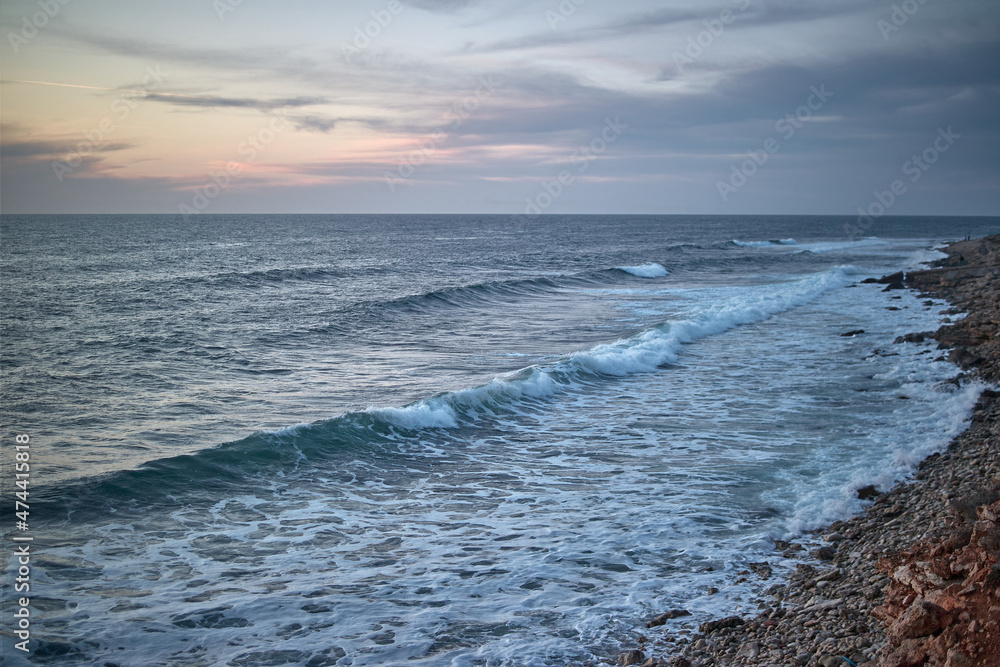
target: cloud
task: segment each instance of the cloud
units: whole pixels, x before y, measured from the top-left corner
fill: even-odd
[[[710,14],[698,9],[675,9],[671,8],[636,14],[608,25],[568,30],[551,30],[497,41],[477,47],[469,47],[466,51],[483,53],[527,49],[577,43],[589,43],[626,36],[633,36],[638,32],[647,32],[669,25],[708,17]]]
[[[80,142],[79,138],[18,138],[10,136],[27,133],[23,128],[5,124],[0,131],[0,148],[4,161],[45,161],[64,158],[74,152],[74,146]],[[135,144],[120,142],[104,143],[96,146],[87,141],[87,153],[95,152],[100,153],[121,151],[135,147]]]
[[[964,139],[933,174],[942,180],[979,170],[981,183],[997,175],[1000,133],[995,120],[1000,103],[1000,43],[995,0],[957,0],[953,3],[924,3],[900,30],[883,39],[876,22],[892,13],[889,4],[860,0],[681,0],[670,2],[580,3],[573,15],[550,30],[544,12],[558,10],[558,1],[509,3],[501,9],[476,0],[403,0],[408,12],[362,54],[346,63],[331,31],[302,24],[303,14],[244,3],[240,33],[192,30],[181,34],[166,26],[142,25],[132,32],[94,21],[88,29],[53,23],[45,32],[94,63],[117,62],[107,77],[77,83],[109,83],[108,78],[157,62],[167,70],[170,85],[144,97],[175,109],[235,116],[237,110],[284,116],[298,132],[343,133],[342,150],[327,150],[326,136],[290,143],[282,163],[258,164],[253,188],[233,187],[231,193],[291,192],[291,185],[371,180],[373,196],[384,194],[381,172],[441,130],[446,135],[408,189],[417,204],[434,207],[415,183],[448,184],[458,197],[487,193],[496,202],[518,192],[517,183],[551,178],[580,146],[590,142],[608,118],[618,117],[630,127],[594,168],[602,179],[633,183],[636,201],[673,203],[663,193],[674,187],[682,206],[719,207],[714,181],[725,175],[733,159],[775,134],[775,123],[805,103],[812,87],[824,85],[834,96],[791,138],[737,201],[788,208],[792,191],[808,209],[807,191],[830,210],[877,186],[939,126],[952,126]],[[13,166],[62,156],[76,141],[35,130],[3,137],[4,159]],[[737,16],[694,62],[681,67],[671,58],[728,8]],[[96,151],[71,181],[108,179],[118,197],[128,168],[113,173]],[[142,144],[176,117],[158,113],[159,127],[136,125],[132,137]],[[489,74],[503,84],[495,93],[474,101],[478,78]],[[458,127],[453,125],[456,107],[473,100]],[[348,15],[330,8],[328,26]],[[176,188],[177,180],[164,180],[157,187]],[[163,152],[185,150],[180,141]],[[338,156],[327,164],[316,156]]]
[[[312,131],[326,133],[334,128],[339,119],[332,119],[315,116],[289,116],[288,118],[296,128],[307,131]]]
[[[196,47],[165,43],[150,39],[140,39],[117,35],[95,33],[85,29],[68,29],[51,26],[46,31],[75,42],[98,48],[117,55],[137,57],[158,62],[182,63],[216,69],[237,70],[270,69],[277,63],[288,63],[307,68],[314,66],[315,62],[307,59],[289,57],[287,49],[261,46],[252,51],[207,47]]]
[[[0,152],[5,160],[15,159],[52,157],[66,152],[65,144],[49,140],[18,140],[8,141],[4,139],[0,144]]]
[[[729,31],[741,26],[779,26],[787,23],[828,20],[835,17],[870,10],[870,4],[861,0],[847,0],[843,2],[810,6],[776,3],[763,8],[747,0],[735,2],[693,5],[687,8],[679,7],[661,8],[632,14],[596,25],[583,23],[584,27],[572,28],[556,23],[552,29],[518,37],[500,40],[477,47],[467,47],[470,52],[494,52],[526,49],[627,38],[634,38],[637,34],[659,31],[666,27],[690,23],[693,35],[707,28],[704,23],[714,21],[717,25],[722,12],[729,12],[732,16]]]
[[[329,100],[319,97],[297,97],[266,99],[260,98],[246,98],[226,97],[211,95],[179,95],[155,93],[148,93],[144,99],[179,106],[188,106],[212,108],[251,108],[266,112],[278,109],[295,108],[325,104]]]
[[[476,0],[402,0],[403,4],[412,6],[432,12],[445,13],[458,11],[463,9],[476,3]]]

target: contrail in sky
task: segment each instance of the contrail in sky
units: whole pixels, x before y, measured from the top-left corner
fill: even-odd
[[[151,93],[151,91],[145,90],[114,88],[50,82],[30,80],[7,79],[1,83],[24,83],[63,87],[122,92]],[[193,95],[161,92],[157,91],[155,95],[200,99],[214,99],[208,97]]]

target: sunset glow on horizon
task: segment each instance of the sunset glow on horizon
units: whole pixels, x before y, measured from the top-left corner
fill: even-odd
[[[2,31],[2,205],[4,213],[197,212],[519,213],[568,171],[571,175],[544,213],[853,213],[899,176],[900,166],[931,143],[941,127],[962,138],[895,207],[891,214],[997,214],[1000,142],[996,120],[1000,95],[1000,12],[994,2],[913,3],[913,12],[895,15],[892,2],[757,2],[753,0],[600,3],[595,0],[501,3],[470,0],[379,0],[336,7],[314,0],[279,6],[247,0],[181,0],[173,3],[11,0],[0,11]],[[823,85],[830,95],[812,99],[810,90]]]

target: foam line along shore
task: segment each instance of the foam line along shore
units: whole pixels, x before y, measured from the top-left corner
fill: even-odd
[[[697,665],[799,665],[827,667],[852,664],[891,667],[926,665],[1000,666],[1000,420],[1000,393],[994,390],[1000,378],[1000,235],[951,244],[931,269],[887,276],[881,279],[887,290],[908,288],[953,302],[951,313],[968,315],[933,332],[912,332],[896,339],[897,346],[938,344],[933,353],[944,356],[964,370],[953,381],[954,387],[980,381],[994,388],[982,391],[968,429],[952,441],[947,450],[924,460],[915,476],[881,495],[873,488],[859,490],[876,501],[860,516],[835,523],[804,537],[802,545],[777,541],[774,560],[796,559],[794,573],[786,580],[769,586],[770,564],[756,562],[745,575],[758,577],[763,596],[770,598],[755,616],[732,616],[702,623],[694,635],[678,634],[684,610],[668,610],[648,622],[647,642],[662,636],[670,648],[654,653],[643,646],[618,655],[619,664],[664,665],[674,667]]]

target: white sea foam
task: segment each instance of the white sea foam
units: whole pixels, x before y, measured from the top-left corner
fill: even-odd
[[[667,276],[669,273],[665,267],[657,263],[650,262],[645,264],[636,266],[626,266],[618,267],[618,269],[638,277],[651,278]]]
[[[855,395],[868,398],[854,408],[865,427],[850,435],[833,434],[813,456],[809,469],[800,476],[789,471],[787,496],[791,504],[789,517],[777,533],[789,536],[859,513],[865,504],[857,498],[856,490],[871,483],[883,492],[913,473],[920,462],[931,454],[942,451],[954,437],[964,430],[983,385],[974,382],[959,388],[940,383],[955,373],[954,366],[944,361],[931,361],[926,353],[933,345],[929,342],[922,344],[903,344],[891,347],[892,357],[869,354],[866,362],[880,370],[870,376],[861,369],[845,390],[866,392]],[[831,312],[843,312],[867,322],[866,333],[845,344],[871,350],[887,343],[894,332],[933,329],[938,323],[938,306],[923,306],[921,297],[909,292],[898,293],[891,302],[879,292],[879,298],[852,299],[847,295],[839,295],[838,303],[831,303]],[[867,384],[883,387],[879,392],[867,393]],[[867,337],[881,334],[882,341],[865,341]],[[886,314],[885,303],[891,303],[896,310]],[[871,286],[868,291],[879,291],[879,286]]]
[[[305,429],[311,428],[311,424],[303,422],[273,430],[263,430],[259,432],[264,435],[285,436],[293,436]]]
[[[786,239],[762,241],[747,241],[733,240],[732,243],[740,247],[763,247],[787,245],[798,245],[796,239],[792,238],[786,238]]]
[[[877,238],[878,237],[867,237],[854,241],[835,241],[808,243],[799,244],[799,248],[813,253],[820,254],[843,251],[861,250],[867,248],[872,248],[878,246],[884,247],[890,245],[890,241]]]
[[[429,428],[454,428],[458,426],[457,415],[451,405],[439,398],[428,399],[403,407],[371,408],[369,412],[378,416],[399,426],[412,429]]]
[[[878,246],[889,246],[891,242],[874,236],[856,240],[846,240],[807,242],[801,243],[792,238],[779,240],[759,241],[747,241],[733,240],[732,243],[739,247],[754,248],[781,248],[787,246],[794,246],[795,252],[810,252],[818,254],[823,254],[844,251],[861,250]]]
[[[947,254],[936,249],[929,250],[918,250],[913,252],[905,259],[904,270],[918,270],[928,268],[927,264],[940,259],[946,258]]]
[[[444,393],[403,407],[372,408],[370,412],[406,428],[454,428],[460,424],[460,413],[473,417],[478,410],[528,397],[538,398],[552,395],[571,386],[583,376],[595,374],[622,376],[652,371],[662,365],[676,362],[683,346],[699,339],[718,334],[737,326],[758,322],[811,301],[828,291],[848,284],[856,271],[850,267],[837,267],[823,272],[783,283],[727,290],[719,299],[704,304],[685,319],[670,321],[642,331],[630,337],[569,355],[549,365],[530,367],[500,376],[479,387]]]

